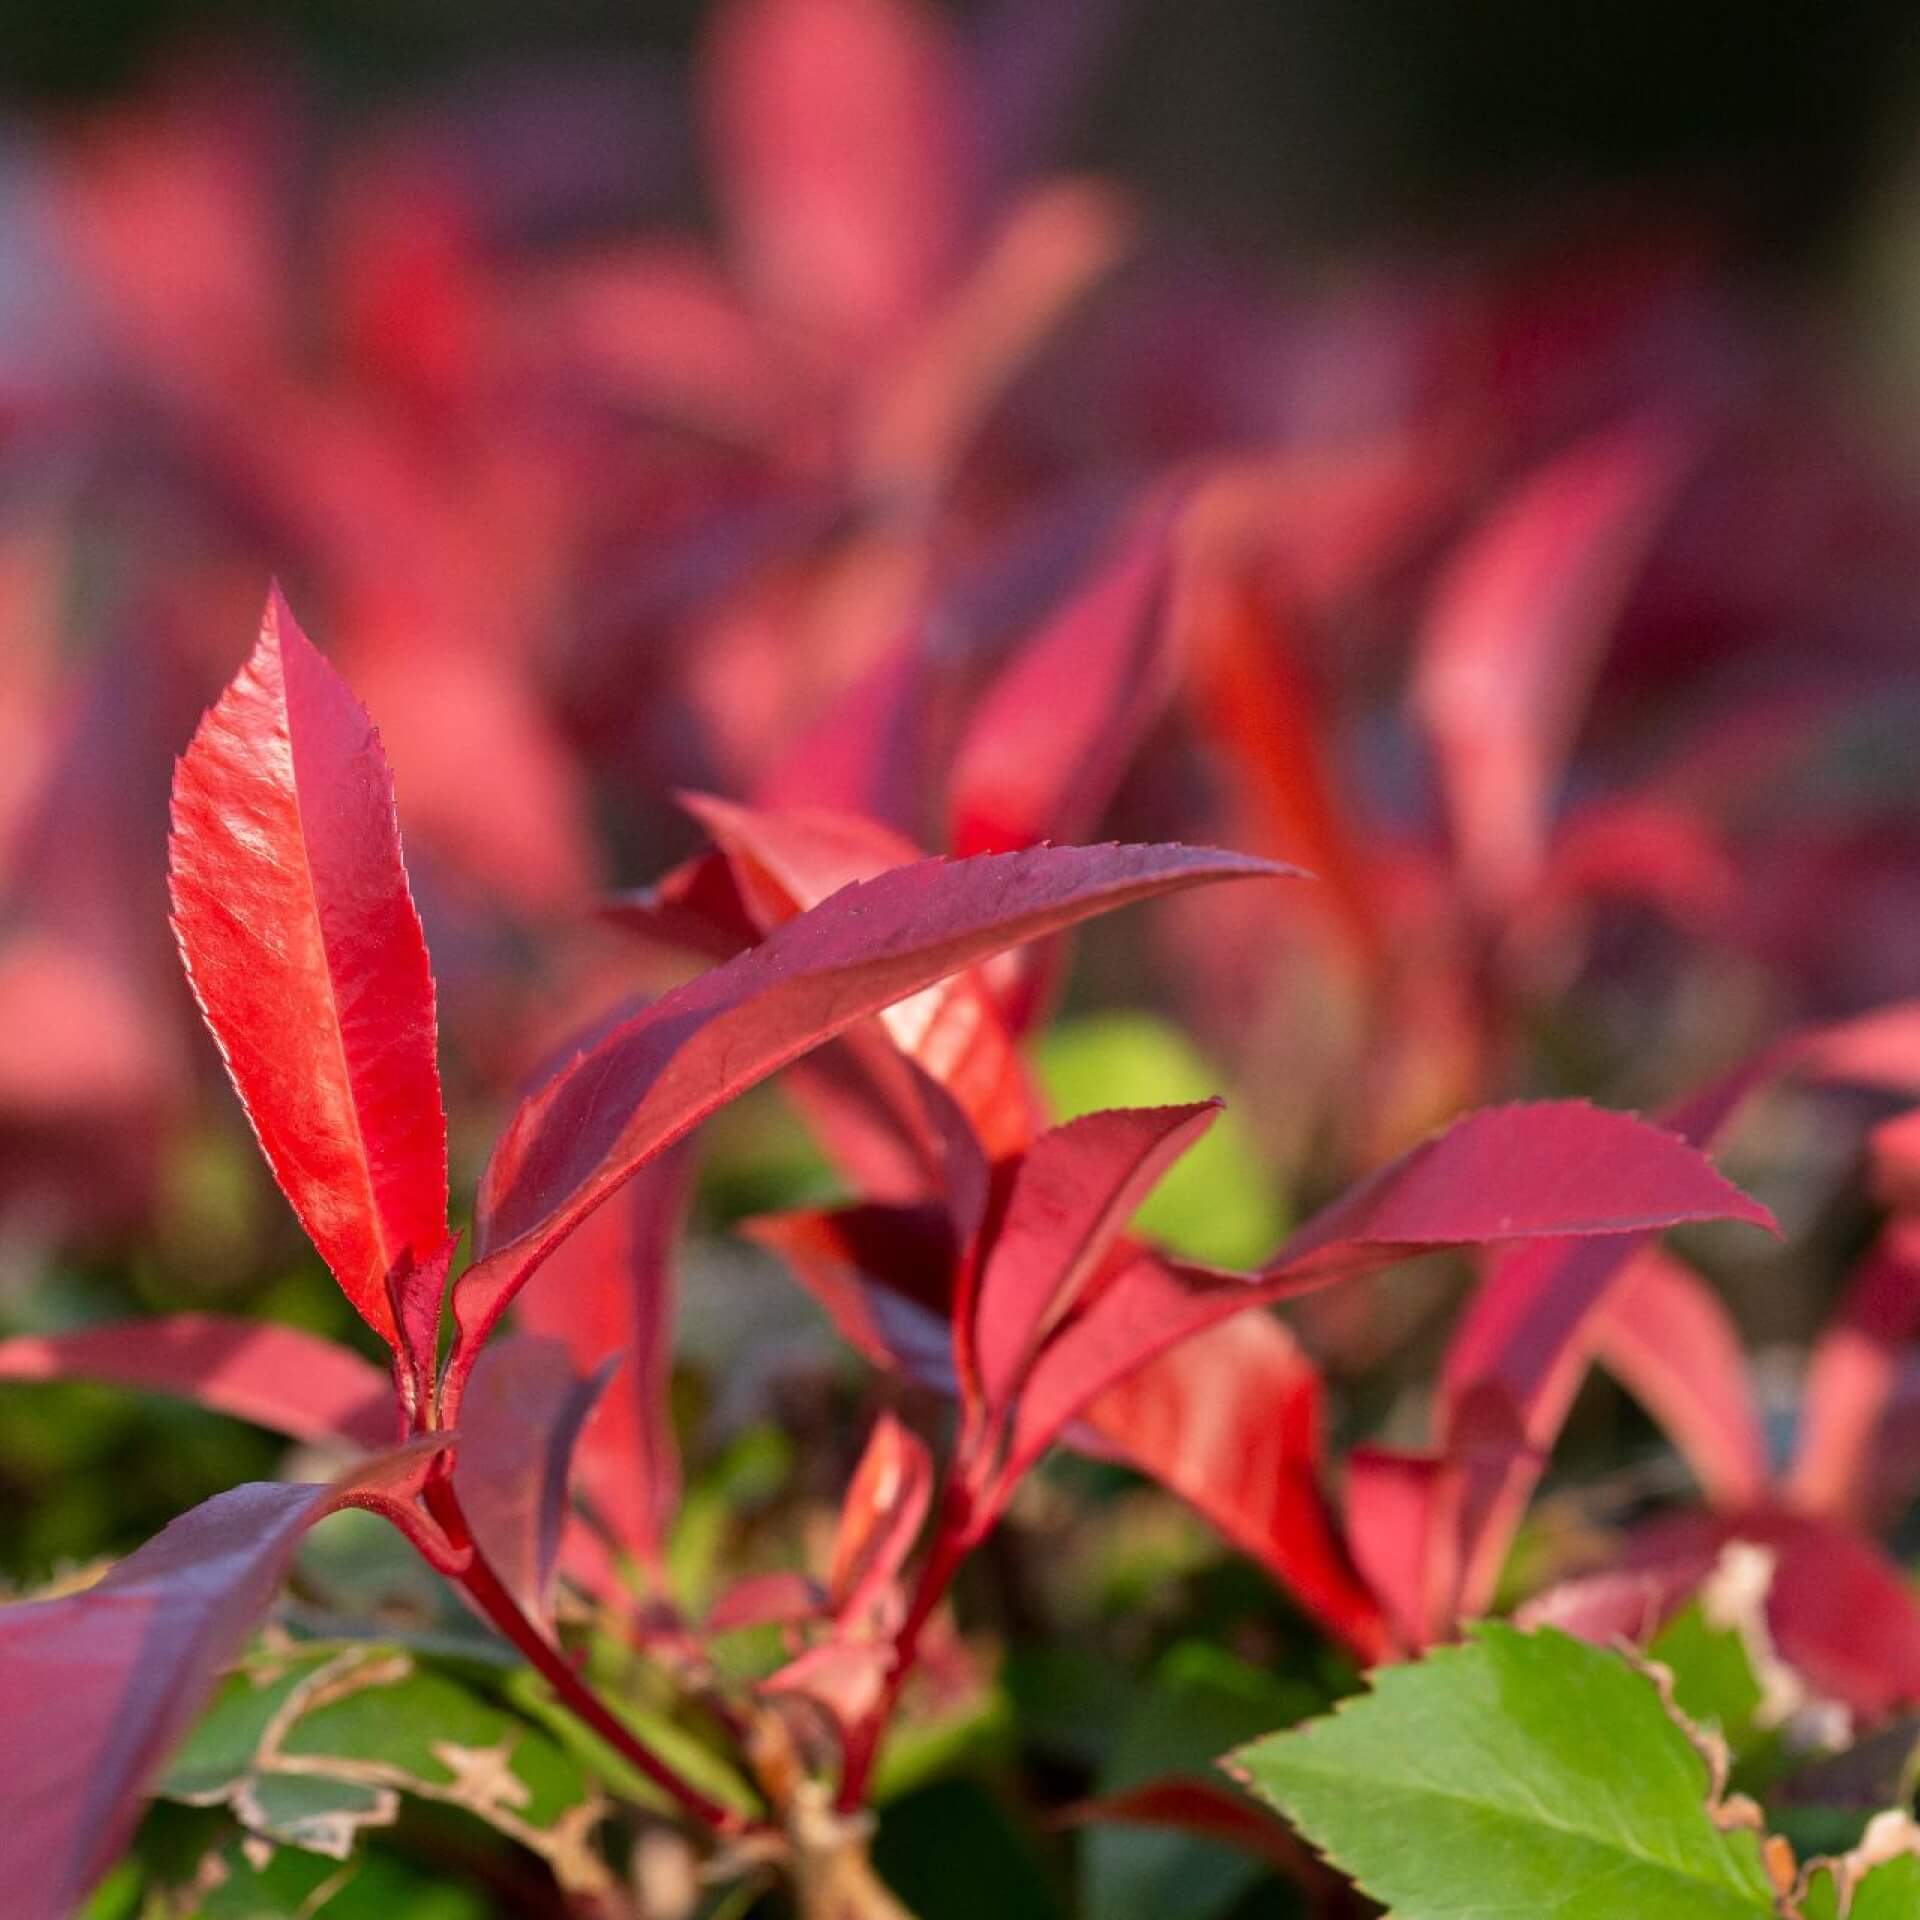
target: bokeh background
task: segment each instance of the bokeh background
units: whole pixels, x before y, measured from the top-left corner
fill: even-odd
[[[1920,520],[1920,28],[1893,3],[1418,5],[1401,0],[1045,0],[937,9],[899,0],[229,6],[119,3],[0,10],[0,1331],[51,1331],[139,1311],[216,1310],[286,1319],[365,1344],[264,1176],[178,979],[164,920],[165,798],[172,757],[244,653],[271,575],[382,723],[441,989],[457,1162],[470,1184],[510,1094],[570,1029],[690,960],[597,912],[699,844],[675,791],[861,808],[934,849],[1061,836],[1187,837],[1290,855],[1322,872],[1318,902],[1210,899],[1088,936],[1035,1060],[1062,1111],[1229,1092],[1235,1115],[1149,1218],[1190,1253],[1251,1262],[1305,1209],[1468,1103],[1528,1091],[1652,1107],[1796,1021],[1855,1014],[1920,988]],[[1171,1503],[1084,1462],[1058,1469],[977,1604],[1024,1660],[1029,1770],[1060,1791],[1262,1712],[1183,1646],[1225,1645],[1268,1673],[1320,1657],[1291,1607]],[[705,1507],[687,1578],[817,1535],[845,1478],[864,1379],[774,1267],[726,1232],[742,1216],[835,1193],[835,1171],[773,1091],[713,1129],[687,1261],[677,1411]],[[119,1392],[60,1385],[0,1399],[0,1577],[23,1588],[113,1553],[282,1452],[237,1422]],[[1858,1175],[1868,1103],[1793,1094],[1742,1137],[1739,1166],[1790,1226],[1785,1253],[1705,1246],[1786,1412],[1796,1368],[1873,1221]],[[993,720],[1027,652],[1160,516],[1178,557],[1086,738]],[[1302,1316],[1350,1434],[1409,1434],[1458,1289],[1443,1269]],[[1600,1385],[1576,1409],[1561,1472],[1619,1507],[1674,1484],[1644,1417]],[[1198,1662],[1199,1723],[1093,1725],[1085,1671],[1047,1660],[1078,1633],[1134,1677]],[[895,1822],[895,1864],[939,1910],[913,1826],[1001,1817],[963,1794]],[[985,764],[1008,817],[956,810],[961,774]],[[1125,1913],[1121,1854],[1086,1910]],[[1046,1874],[1003,1897],[1052,1912]]]

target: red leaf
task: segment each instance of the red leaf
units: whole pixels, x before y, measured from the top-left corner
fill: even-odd
[[[489,1346],[476,1365],[467,1395],[468,1424],[455,1457],[453,1483],[479,1548],[524,1612],[537,1622],[551,1621],[553,1579],[569,1505],[570,1470],[581,1429],[607,1386],[614,1361],[604,1360],[594,1372],[583,1375],[561,1341],[523,1334]]]
[[[0,1379],[90,1381],[173,1394],[299,1440],[376,1448],[394,1439],[396,1418],[391,1383],[383,1373],[346,1348],[290,1326],[197,1314],[180,1314],[43,1336],[26,1335],[0,1342]]]
[[[1550,1243],[1517,1249],[1495,1264],[1475,1292],[1449,1344],[1441,1379],[1443,1443],[1460,1407],[1476,1395],[1497,1394],[1512,1411],[1534,1455],[1545,1456],[1576,1387],[1586,1351],[1581,1343],[1591,1317],[1645,1241],[1642,1233],[1593,1244]],[[1463,1603],[1470,1612],[1484,1609],[1527,1496],[1532,1472],[1524,1455],[1496,1468],[1487,1461],[1461,1511]],[[1748,1095],[1792,1057],[1791,1045],[1767,1049],[1666,1114],[1674,1133],[1647,1132],[1684,1151],[1713,1138]],[[1726,1216],[1773,1226],[1765,1211],[1745,1202]],[[1694,1162],[1711,1181],[1720,1178],[1697,1154]]]
[[[929,861],[850,887],[771,934],[761,945],[678,989],[606,1033],[524,1102],[496,1148],[480,1190],[476,1236],[483,1256],[454,1292],[465,1362],[526,1277],[618,1185],[727,1101],[864,1017],[996,952],[1130,902],[1216,880],[1274,874],[1270,864],[1200,848],[1049,848],[958,863]]]
[[[1572,1236],[1612,1239],[1690,1221],[1728,1217],[1771,1226],[1771,1215],[1726,1182],[1696,1148],[1640,1119],[1574,1102],[1542,1102],[1475,1112],[1379,1171],[1302,1227],[1258,1274],[1239,1277],[1135,1256],[1049,1344],[1035,1362],[1019,1408],[1006,1476],[1021,1472],[1089,1400],[1148,1360],[1243,1307],[1291,1295],[1436,1248]]]
[[[1837,1314],[1815,1345],[1805,1385],[1798,1445],[1786,1488],[1794,1504],[1809,1512],[1856,1523],[1870,1518],[1878,1439],[1897,1387],[1902,1362],[1920,1324],[1920,1223],[1899,1219],[1890,1222],[1852,1280]]]
[[[957,1257],[945,1208],[858,1206],[832,1211],[804,1211],[749,1220],[741,1230],[779,1256],[830,1316],[843,1338],[868,1361],[943,1392],[957,1393],[950,1320]]]
[[[1058,610],[991,685],[974,710],[950,775],[951,838],[957,854],[999,852],[1053,838],[1076,839],[1094,830],[1134,752],[1173,694],[1172,661],[1165,636],[1165,597],[1168,568],[1168,506],[1162,501],[1144,510],[1102,570]]]
[[[727,1589],[712,1606],[703,1625],[709,1635],[723,1634],[766,1625],[798,1625],[819,1619],[826,1612],[827,1596],[817,1582],[798,1572],[779,1571],[745,1577]]]
[[[1321,701],[1300,657],[1300,640],[1286,609],[1248,570],[1203,556],[1190,564],[1180,582],[1175,614],[1188,667],[1189,695],[1206,732],[1231,764],[1265,841],[1274,851],[1298,860],[1324,884],[1320,895],[1364,969],[1375,972],[1383,961],[1380,889],[1347,815],[1328,757]]]
[[[68,1920],[129,1837],[146,1786],[198,1712],[219,1671],[265,1613],[307,1528],[339,1507],[402,1498],[413,1489],[443,1438],[365,1462],[334,1485],[251,1484],[233,1488],[179,1518],[90,1589],[57,1598],[0,1608],[0,1697],[7,1702],[9,1763],[0,1779],[0,1871],[15,1920]]]
[[[1723,1305],[1696,1273],[1655,1246],[1640,1251],[1595,1313],[1588,1335],[1592,1354],[1654,1418],[1687,1461],[1709,1503],[1723,1507],[1747,1507],[1762,1498],[1770,1475],[1766,1439],[1752,1396],[1740,1337]]]
[[[1378,1604],[1355,1568],[1329,1509],[1323,1486],[1322,1388],[1318,1373],[1281,1321],[1266,1313],[1239,1314],[1176,1347],[1106,1391],[1084,1412],[1083,1423],[1122,1458],[1184,1500],[1216,1527],[1235,1548],[1259,1563],[1337,1638],[1368,1663],[1384,1658],[1392,1642]]]
[[[722,202],[748,279],[781,328],[829,360],[870,352],[927,306],[946,270],[962,211],[964,130],[957,63],[939,17],[913,0],[734,0],[720,11],[703,72],[704,105]]]
[[[446,1239],[447,1169],[429,959],[402,863],[390,777],[373,727],[346,687],[307,642],[276,592],[251,659],[206,718],[175,773],[171,867],[175,930],[189,978],[277,1180],[352,1304],[389,1343],[399,1344],[385,1278],[407,1251],[424,1260]]]
[[[922,857],[911,842],[867,819],[821,812],[762,813],[701,795],[684,801],[729,856],[743,906],[764,934],[849,884],[915,863]],[[978,970],[968,967],[880,1013],[880,1022],[894,1046],[949,1091],[966,1115],[990,1160],[1024,1148],[1038,1124],[1038,1104],[998,1007]],[[886,1062],[874,1062],[857,1033],[849,1037],[882,1088],[887,1077]]]
[[[977,1382],[988,1414],[997,1414],[1012,1402],[1038,1349],[1080,1302],[1095,1274],[1153,1186],[1212,1123],[1222,1104],[1216,1100],[1182,1107],[1094,1112],[1040,1135],[1017,1167],[1001,1222],[985,1259],[970,1315],[964,1301],[956,1305],[960,1376]]]
[[[1455,1554],[1460,1474],[1456,1464],[1441,1455],[1361,1445],[1348,1458],[1344,1498],[1348,1535],[1357,1565],[1384,1608],[1399,1646],[1416,1652],[1429,1646],[1445,1631],[1458,1589],[1458,1566]]]
[[[615,1202],[603,1208],[561,1248],[519,1305],[518,1325],[562,1342],[580,1373],[614,1365],[611,1383],[581,1438],[578,1461],[581,1491],[617,1542],[657,1571],[666,1533],[679,1503],[680,1473],[669,1396],[676,1291],[672,1252],[693,1170],[690,1153],[674,1150],[651,1164]]]
[[[1072,1826],[1115,1823],[1187,1834],[1233,1848],[1259,1860],[1293,1884],[1312,1890],[1319,1900],[1338,1906],[1316,1904],[1314,1912],[1345,1911],[1360,1898],[1279,1817],[1221,1783],[1168,1775],[1072,1805],[1057,1816],[1061,1824]]]
[[[916,1542],[933,1498],[934,1465],[925,1444],[888,1412],[878,1418],[842,1505],[828,1573],[830,1604],[846,1630],[858,1632],[865,1617],[886,1597]]]
[[[1684,450],[1674,433],[1643,423],[1591,438],[1534,472],[1497,508],[1449,565],[1428,617],[1414,699],[1433,746],[1460,867],[1474,893],[1487,905],[1506,906],[1533,883],[1543,863],[1555,788],[1612,627],[1681,474]]]

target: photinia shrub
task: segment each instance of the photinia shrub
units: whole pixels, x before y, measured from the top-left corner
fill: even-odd
[[[174,928],[189,982],[277,1183],[388,1365],[289,1328],[195,1314],[0,1344],[0,1376],[110,1381],[180,1394],[346,1456],[324,1480],[238,1487],[185,1515],[98,1580],[0,1610],[0,1693],[9,1761],[0,1783],[0,1867],[22,1920],[70,1915],[124,1848],[147,1795],[226,1811],[239,1837],[193,1869],[208,1902],[301,1881],[300,1853],[337,1861],[406,1797],[456,1806],[534,1853],[582,1911],[621,1911],[637,1837],[677,1829],[707,1883],[782,1881],[809,1916],[897,1913],[869,1858],[871,1793],[911,1686],[954,1658],[947,1595],[1041,1458],[1062,1442],[1154,1473],[1284,1577],[1369,1661],[1409,1642],[1396,1594],[1342,1540],[1321,1486],[1315,1376],[1266,1306],[1439,1249],[1521,1246],[1506,1259],[1619,1264],[1659,1229],[1704,1220],[1769,1221],[1679,1133],[1573,1101],[1511,1105],[1472,1115],[1369,1175],[1247,1272],[1197,1266],[1129,1232],[1142,1198],[1216,1119],[1214,1100],[1048,1121],[1015,1041],[1050,942],[1095,915],[1207,884],[1291,879],[1270,862],[1191,846],[1050,846],[932,861],[863,819],[695,803],[716,850],[623,912],[703,942],[718,964],[583,1033],[512,1111],[477,1184],[466,1264],[452,1232],[433,976],[403,862],[392,784],[373,723],[274,595],[252,656],[202,723],[175,774],[170,869]],[[929,1388],[951,1415],[875,1420],[820,1559],[752,1576],[694,1604],[666,1544],[681,1489],[667,1387],[674,1237],[697,1127],[782,1070],[856,1191],[849,1204],[755,1223],[862,1352]],[[343,1506],[378,1514],[498,1635],[449,1671],[378,1620],[258,1633],[306,1531]],[[779,1657],[742,1668],[725,1643],[769,1633]]]

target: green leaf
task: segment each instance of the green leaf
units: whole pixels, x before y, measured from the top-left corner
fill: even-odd
[[[1757,1832],[1717,1827],[1711,1811],[1717,1785],[1701,1752],[1646,1677],[1617,1656],[1546,1629],[1532,1635],[1488,1623],[1463,1645],[1375,1675],[1373,1691],[1304,1729],[1274,1736],[1235,1755],[1234,1769],[1400,1920],[1622,1920],[1773,1920],[1777,1911]]]
[[[1694,1724],[1717,1731],[1729,1747],[1738,1785],[1751,1790],[1759,1777],[1777,1773],[1783,1747],[1778,1731],[1762,1725],[1758,1717],[1765,1697],[1746,1642],[1737,1628],[1713,1625],[1697,1600],[1671,1619],[1648,1647],[1649,1656],[1671,1671],[1675,1704]]]
[[[1290,1221],[1279,1199],[1274,1173],[1259,1154],[1248,1129],[1231,1105],[1218,1121],[1157,1185],[1135,1218],[1139,1231],[1187,1258],[1236,1267],[1257,1264],[1284,1238]],[[1174,1025],[1148,1013],[1125,1012],[1083,1017],[1056,1025],[1039,1044],[1037,1066],[1051,1105],[1064,1118],[1100,1108],[1159,1105],[1208,1098],[1220,1091],[1225,1077]]]
[[[1920,1911],[1920,1858],[1910,1854],[1889,1861],[1872,1869],[1854,1891],[1851,1904],[1847,1911],[1847,1920],[1912,1920]]]
[[[402,1793],[463,1809],[545,1859],[563,1885],[587,1890],[605,1883],[605,1869],[589,1842],[605,1806],[580,1764],[557,1740],[519,1714],[391,1645],[355,1643],[266,1651],[229,1678],[161,1784],[163,1795],[201,1805],[224,1801],[254,1836],[342,1861],[351,1855],[361,1830],[392,1824]]]

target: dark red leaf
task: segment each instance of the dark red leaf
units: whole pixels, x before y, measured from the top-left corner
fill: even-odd
[[[871,1363],[944,1392],[957,1393],[950,1320],[957,1263],[950,1221],[943,1206],[913,1207],[856,1206],[835,1211],[806,1211],[763,1217],[744,1224],[743,1232],[784,1259],[800,1284],[820,1303],[848,1343]]]
[[[0,1868],[11,1912],[21,1920],[68,1920],[125,1843],[148,1784],[198,1712],[221,1667],[240,1647],[266,1611],[307,1528],[339,1507],[403,1499],[416,1485],[440,1442],[419,1443],[363,1464],[333,1485],[250,1484],[231,1489],[184,1515],[86,1591],[0,1608],[0,1695],[7,1703],[9,1760],[0,1778]]]
[[[614,1366],[610,1385],[584,1430],[578,1453],[579,1483],[590,1507],[617,1543],[655,1572],[679,1501],[680,1471],[669,1396],[676,1290],[672,1248],[686,1204],[693,1166],[690,1152],[675,1149],[651,1163],[616,1200],[598,1211],[556,1254],[519,1304],[518,1325],[563,1343],[580,1374]]]
[[[293,1327],[202,1314],[180,1314],[43,1336],[20,1336],[0,1343],[0,1379],[94,1381],[176,1395],[299,1440],[379,1447],[395,1438],[396,1411],[389,1377],[348,1349]]]
[[[309,645],[276,593],[251,659],[206,718],[175,773],[171,871],[175,929],[190,981],[277,1180],[352,1304],[390,1344],[399,1338],[384,1283],[405,1252],[423,1260],[446,1239],[447,1165],[436,1051],[434,996],[428,956],[402,864],[390,777],[373,727],[342,681]]]
[[[535,1335],[522,1335],[490,1344],[475,1367],[466,1402],[468,1423],[455,1457],[454,1486],[479,1548],[527,1616],[541,1623],[551,1620],[553,1580],[569,1508],[570,1469],[581,1430],[606,1388],[615,1360],[606,1358],[592,1373],[581,1373],[565,1344]]]
[[[524,1102],[496,1148],[481,1187],[476,1234],[481,1257],[454,1292],[465,1362],[529,1273],[619,1184],[728,1100],[865,1017],[991,954],[1133,901],[1215,880],[1272,875],[1270,864],[1198,848],[1048,848],[957,863],[929,861],[847,888],[770,935],[761,945],[678,989],[608,1032]]]
[[[843,886],[916,863],[922,856],[911,842],[869,820],[821,812],[761,813],[698,795],[685,801],[729,857],[743,907],[764,934],[826,899]],[[998,1007],[979,970],[966,967],[878,1016],[890,1042],[950,1093],[963,1111],[990,1160],[1023,1149],[1038,1124],[1038,1103]],[[890,1077],[886,1061],[874,1061],[857,1030],[847,1038],[866,1063],[877,1090],[884,1091]]]

